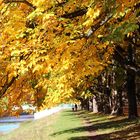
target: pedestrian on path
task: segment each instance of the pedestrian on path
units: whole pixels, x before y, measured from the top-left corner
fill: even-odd
[[[72,110],[73,112],[75,107],[73,103],[72,105]]]
[[[76,112],[78,107],[76,103],[75,105],[75,110]]]

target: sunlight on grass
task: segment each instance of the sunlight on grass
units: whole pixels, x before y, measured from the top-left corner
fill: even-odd
[[[55,114],[48,117],[42,118],[42,119],[31,122],[26,122],[22,124],[20,128],[6,135],[2,136],[1,136],[0,140],[67,140],[71,138],[72,137],[82,136],[84,133],[84,135],[88,135],[88,133],[86,132],[79,132],[74,131],[74,129],[82,126],[82,119],[75,116],[73,112],[68,110],[67,110]]]
[[[133,139],[140,140],[140,119],[130,120],[129,118],[128,120],[126,116],[117,116],[103,115],[99,113],[94,114],[94,113],[87,113],[82,112],[84,113],[80,116],[82,117],[87,120],[85,121],[90,124],[90,131],[91,133],[96,131],[96,135],[98,135],[99,138],[97,139],[106,140],[131,140]],[[92,137],[90,137],[93,139],[96,137]],[[95,135],[95,133],[94,132],[93,136]]]
[[[130,120],[123,116],[117,117],[118,116],[113,116],[105,115],[98,113],[95,114],[87,111],[81,111],[73,112],[70,110],[65,110],[60,112],[44,118],[35,121],[23,123],[20,128],[10,133],[0,137],[0,140],[89,140],[93,139],[104,140],[140,140],[140,119]]]
[[[30,122],[26,122],[22,124],[21,123],[21,127],[10,133],[6,135],[2,136],[1,136],[0,140],[46,140],[47,137],[49,137],[49,133],[52,132],[51,124],[54,123],[58,115],[57,113],[57,115],[49,117],[34,121]]]
[[[55,124],[53,124],[54,132],[52,135],[53,136],[57,137],[56,138],[56,140],[58,139],[59,140],[67,140],[72,137],[75,136],[75,137],[80,136],[83,134],[86,135],[88,135],[88,133],[79,131],[76,131],[76,128],[80,128],[83,124],[82,123],[82,119],[81,119],[77,117],[76,118],[74,114],[73,116],[73,112],[69,111],[64,111],[64,113],[63,111],[58,119],[57,117],[57,120]]]

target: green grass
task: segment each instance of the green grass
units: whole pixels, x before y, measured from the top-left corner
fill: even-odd
[[[90,140],[94,139],[99,140],[140,140],[140,119],[132,120],[126,119],[128,118],[123,116],[121,117],[111,116],[100,114],[95,114],[91,112],[85,111],[81,111],[73,112],[70,110],[65,110],[45,118],[36,121],[23,123],[20,128],[10,133],[3,136],[0,136],[0,140]]]
[[[75,128],[80,127],[83,125],[82,122],[82,118],[78,118],[71,110],[66,110],[61,112],[60,112],[50,116],[36,121],[23,123],[20,128],[19,128],[8,134],[1,136],[0,135],[0,140],[67,140],[71,138],[71,137],[75,137],[84,135],[86,136],[89,134],[86,132],[83,133],[79,132],[69,132],[70,128],[71,130]]]
[[[90,131],[90,133],[88,139],[105,140],[140,140],[140,118],[133,120],[131,120],[124,116],[118,116],[120,117],[107,115],[99,114],[100,113],[95,114],[91,112],[83,111],[84,112],[80,112],[80,117],[86,120],[86,123],[89,125],[85,128],[86,127],[82,127],[81,129],[83,133],[85,130],[85,129]],[[72,140],[84,140],[84,138],[88,138],[86,136],[84,137],[76,137],[70,139]]]

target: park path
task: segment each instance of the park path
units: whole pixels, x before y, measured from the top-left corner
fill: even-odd
[[[85,127],[88,132],[88,136],[87,139],[90,140],[103,140],[103,137],[99,136],[96,131],[93,124],[90,122],[92,122],[90,118],[89,117],[85,115],[85,113],[82,114],[80,110],[79,112],[76,112],[76,114],[78,117],[83,119],[83,122],[82,123],[84,127]]]

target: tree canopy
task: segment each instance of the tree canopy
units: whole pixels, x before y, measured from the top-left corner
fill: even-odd
[[[140,21],[139,20],[139,0],[74,0],[14,0],[0,0],[0,81],[1,79],[0,88],[1,106],[6,102],[8,110],[15,105],[19,106],[25,103],[35,103],[40,107],[50,107],[63,102],[69,102],[83,96],[90,96],[90,93],[84,91],[96,82],[96,78],[112,63],[114,53],[118,52],[120,54],[117,48],[118,46],[123,49],[126,50],[129,44],[126,38],[132,38],[134,44],[138,46],[139,40],[139,33],[138,33]],[[125,63],[121,64],[127,69],[128,69],[127,65]],[[137,72],[137,67],[129,67],[131,69],[135,69]],[[121,62],[125,61],[120,56]]]

